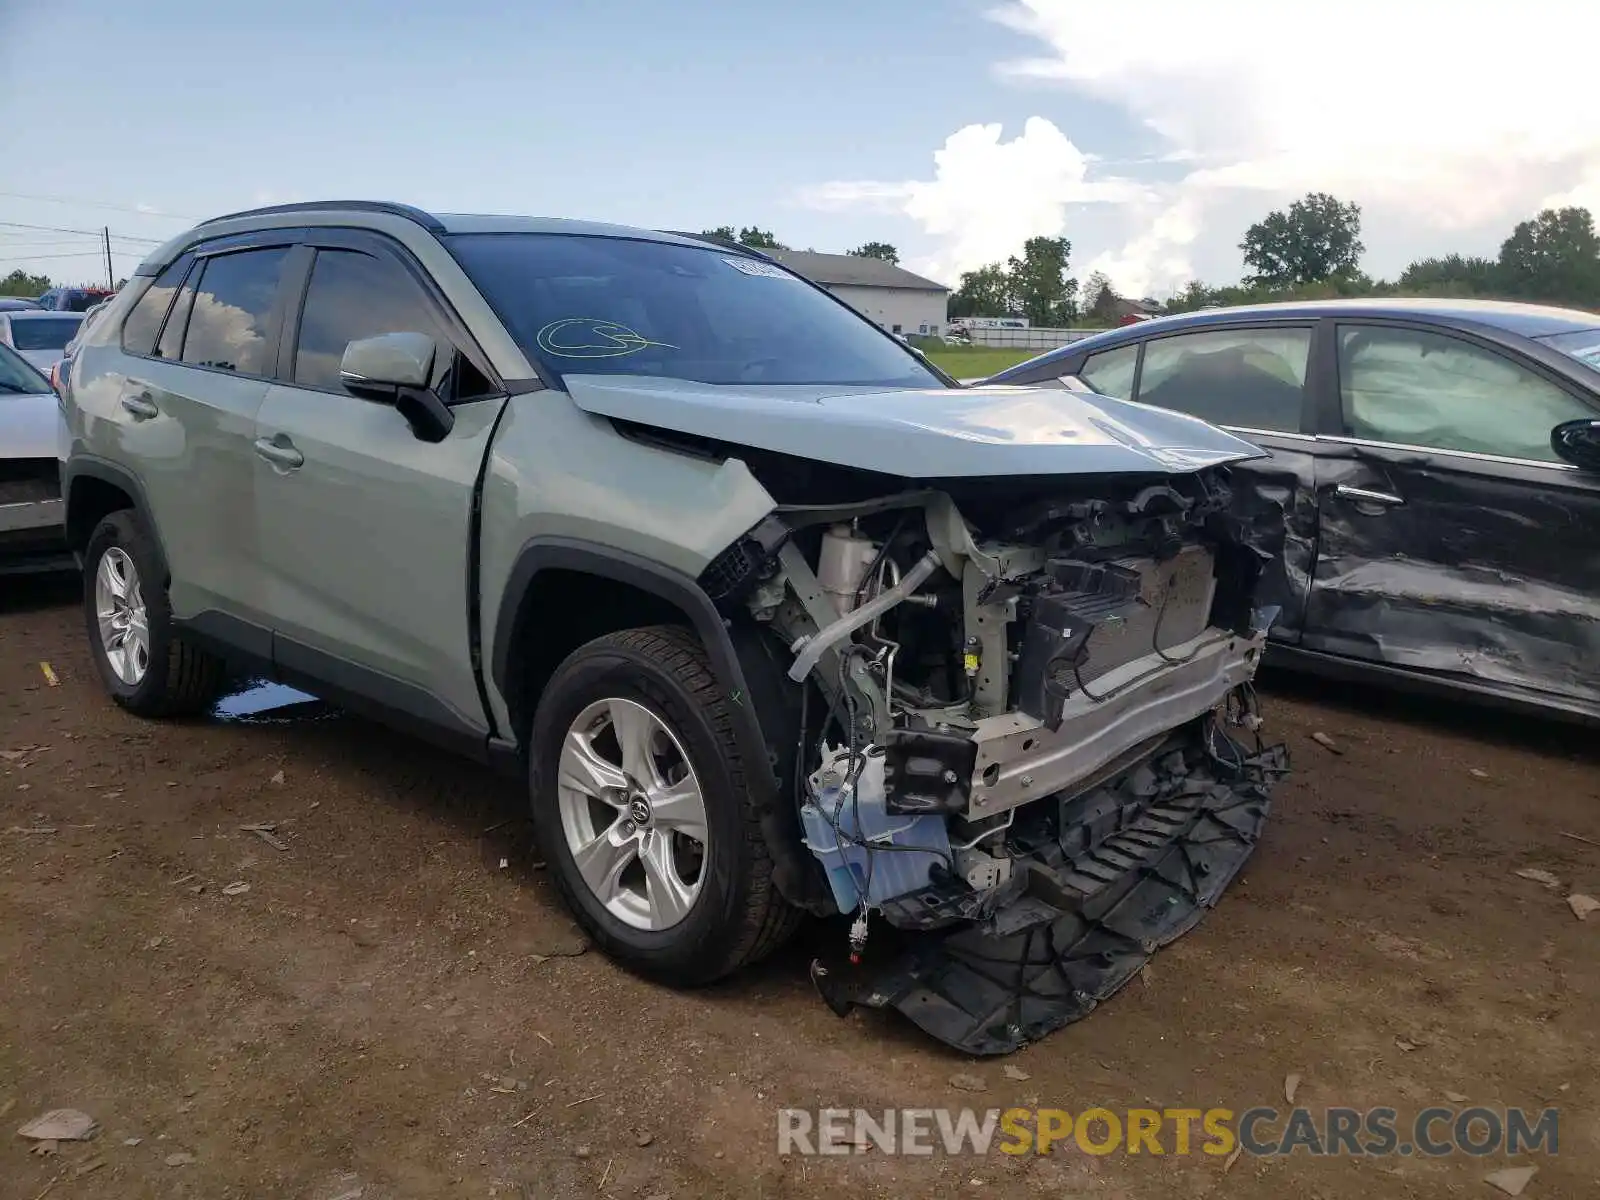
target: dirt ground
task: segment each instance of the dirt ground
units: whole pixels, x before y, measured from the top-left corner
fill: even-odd
[[[91,668],[73,584],[0,582],[0,752],[0,790],[0,1197],[286,1197],[322,1200],[436,1196],[795,1197],[1039,1195],[1106,1198],[1495,1196],[1481,1180],[1509,1158],[1239,1158],[1085,1154],[1074,1148],[1044,1156],[779,1158],[775,1116],[781,1106],[1246,1107],[1282,1103],[1286,1075],[1300,1074],[1300,1103],[1417,1110],[1454,1092],[1489,1106],[1561,1107],[1559,1154],[1538,1156],[1528,1197],[1600,1195],[1600,916],[1579,923],[1565,901],[1569,889],[1600,895],[1600,845],[1600,819],[1600,752],[1591,733],[1305,684],[1275,683],[1265,698],[1269,733],[1289,741],[1296,764],[1252,863],[1205,923],[1156,958],[1149,973],[1086,1019],[1002,1062],[963,1060],[890,1013],[835,1018],[811,991],[806,939],[843,938],[842,928],[819,924],[774,961],[707,992],[678,994],[637,980],[586,948],[535,862],[517,789],[477,768],[344,716],[279,723],[146,724],[105,699]],[[88,1111],[102,1126],[97,1139],[36,1157],[14,1129],[37,1112],[66,1105]],[[1529,866],[1553,872],[1561,891],[1513,874]],[[284,851],[240,826],[272,821]],[[982,1078],[981,1094],[952,1087],[957,1072]]]

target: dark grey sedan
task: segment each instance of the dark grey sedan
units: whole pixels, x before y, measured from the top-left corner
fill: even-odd
[[[1273,458],[1235,467],[1243,511],[1281,505],[1289,520],[1277,582],[1280,616],[1269,662],[1335,675],[1378,676],[1400,685],[1470,695],[1584,720],[1600,720],[1600,313],[1497,302],[1376,300],[1282,304],[1200,311],[1117,329],[1035,357],[983,382],[1078,388],[1196,415],[1248,437]]]

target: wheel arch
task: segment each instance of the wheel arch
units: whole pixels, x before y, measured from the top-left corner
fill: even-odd
[[[62,494],[65,505],[65,529],[69,547],[80,559],[95,529],[105,517],[116,511],[133,510],[149,534],[157,557],[163,587],[170,583],[170,568],[159,531],[152,518],[147,497],[137,478],[124,468],[98,458],[74,458],[67,461],[62,470]]]
[[[736,737],[765,840],[774,863],[774,881],[783,897],[798,906],[826,912],[817,866],[801,842],[798,816],[784,802],[785,723],[758,631],[741,628],[726,620],[694,578],[636,555],[580,539],[552,536],[532,539],[522,547],[500,600],[488,665],[490,676],[509,710],[512,734],[525,753],[534,710],[545,683],[568,654],[592,639],[621,629],[656,624],[679,624],[694,629],[732,706]]]

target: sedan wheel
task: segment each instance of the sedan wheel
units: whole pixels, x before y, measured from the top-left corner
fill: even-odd
[[[636,700],[612,696],[589,704],[575,718],[563,739],[556,788],[561,828],[577,870],[592,894],[614,918],[637,930],[664,931],[684,921],[701,893],[708,857],[708,814],[699,780],[679,739],[661,718]]]
[[[121,547],[107,548],[100,560],[95,579],[95,605],[101,643],[107,662],[120,681],[135,688],[143,679],[150,664],[150,642],[148,616],[138,571],[129,555]]]

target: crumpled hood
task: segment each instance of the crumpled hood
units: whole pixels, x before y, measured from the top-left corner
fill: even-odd
[[[1266,456],[1260,448],[1196,418],[1101,396],[1050,388],[1000,386],[977,389],[886,389],[829,385],[712,385],[661,377],[567,374],[563,380],[576,405],[593,414],[854,468],[916,479],[1067,474],[1190,472],[1224,463]]]

